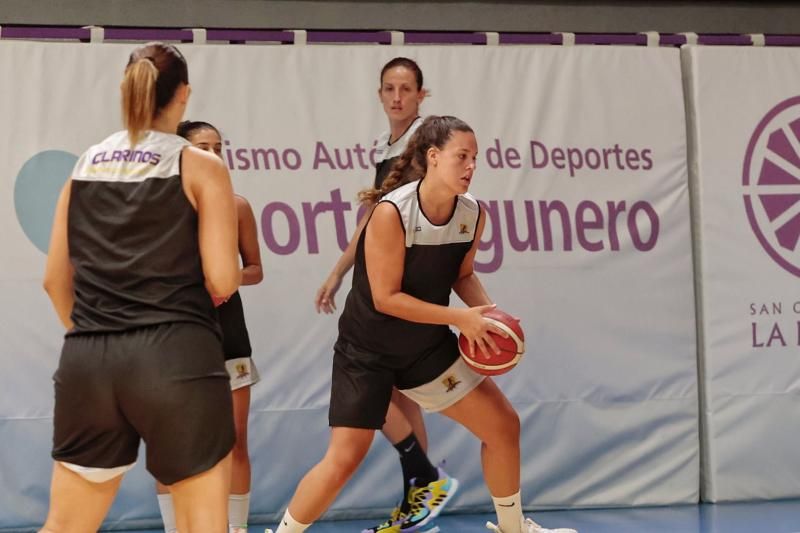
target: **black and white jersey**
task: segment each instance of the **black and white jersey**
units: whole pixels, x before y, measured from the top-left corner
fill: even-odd
[[[176,135],[149,131],[138,144],[131,148],[127,131],[114,134],[85,152],[78,161],[73,172],[68,215],[68,242],[70,259],[74,269],[75,302],[72,314],[74,325],[73,333],[121,331],[138,327],[170,322],[195,322],[219,331],[212,302],[205,288],[198,243],[198,216],[184,193],[180,171],[182,150],[190,143]]]
[[[397,159],[405,150],[409,140],[413,134],[419,127],[423,121],[422,117],[417,117],[400,137],[390,144],[391,132],[387,131],[380,135],[377,142],[375,158],[376,164],[376,170],[374,184],[374,189],[379,189],[384,180],[389,173],[394,163]]]
[[[423,180],[418,180],[399,187],[382,198],[380,203],[390,203],[395,207],[405,232],[405,248],[404,269],[401,291],[424,301],[444,306],[448,306],[452,287],[457,279],[462,263],[474,240],[480,215],[479,203],[469,193],[455,197],[452,215],[446,223],[439,225],[432,223],[421,209],[419,198],[419,186]],[[365,262],[364,245],[367,230],[363,230],[357,244],[352,289],[349,294],[339,324],[340,338],[360,348],[374,353],[397,356],[416,357],[437,346],[452,334],[448,326],[415,323],[378,312],[374,306]]]

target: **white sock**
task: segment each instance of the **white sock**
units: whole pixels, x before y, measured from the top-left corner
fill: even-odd
[[[521,505],[521,494],[518,490],[518,492],[510,496],[498,498],[499,497],[492,497],[493,502],[498,520],[498,526],[503,533],[520,533],[522,512]]]
[[[165,533],[176,533],[177,531],[176,521],[172,498],[171,494],[167,493],[167,494],[157,494],[158,503],[164,527]]]
[[[312,524],[304,524],[299,522],[292,517],[287,508],[283,518],[280,523],[275,533],[302,533]]]
[[[250,500],[250,494],[249,492],[245,494],[229,494],[229,508],[228,515],[229,525],[232,527],[247,528]]]

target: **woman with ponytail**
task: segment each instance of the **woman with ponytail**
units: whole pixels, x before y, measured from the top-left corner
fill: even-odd
[[[125,128],[88,149],[78,161],[57,203],[43,284],[67,332],[54,379],[55,393],[53,452],[54,465],[49,513],[42,532],[98,531],[118,489],[123,474],[134,465],[141,439],[146,443],[146,468],[173,493],[178,529],[189,533],[226,531],[231,449],[234,441],[231,394],[212,297],[223,299],[235,292],[242,278],[238,262],[236,210],[228,170],[218,157],[195,148],[175,133],[190,96],[187,66],[182,54],[172,45],[151,42],[131,52],[121,86],[122,115]]]
[[[335,296],[344,276],[354,265],[356,244],[371,211],[383,194],[397,184],[398,172],[403,173],[409,164],[402,157],[422,119],[419,115],[419,107],[428,93],[423,86],[423,74],[417,63],[405,57],[396,57],[385,64],[381,70],[378,94],[391,128],[379,136],[376,148],[376,168],[373,189],[361,192],[360,201],[368,207],[350,243],[317,293],[315,301],[317,312],[331,313],[336,309]],[[420,407],[395,389],[381,432],[398,452],[403,480],[403,491],[399,502],[391,512],[388,519],[377,525],[363,530],[362,533],[394,533],[402,524],[407,529],[413,526],[408,516],[416,494],[421,494],[420,489],[436,488],[444,493],[446,498],[428,501],[416,514],[414,522],[428,522],[435,518],[457,490],[459,482],[447,474],[444,470],[433,465],[428,456],[427,432]]]
[[[382,427],[394,388],[427,410],[444,414],[476,435],[482,442],[480,458],[498,518],[498,525],[486,524],[497,533],[553,533],[522,516],[520,488],[520,424],[516,412],[492,379],[476,373],[460,358],[457,339],[450,326],[456,327],[480,354],[498,350],[489,333],[506,335],[482,315],[495,307],[474,271],[474,259],[486,219],[477,201],[467,192],[473,178],[478,150],[475,134],[467,124],[454,117],[430,116],[421,124],[381,190],[383,194],[358,238],[352,287],[339,322],[339,336],[334,348],[329,424],[333,427],[326,456],[302,478],[276,533],[302,533],[329,507],[366,455],[376,430]],[[393,531],[414,531],[428,523],[414,520],[424,501],[447,498],[437,487],[422,490],[412,505],[406,522],[397,525]],[[449,307],[450,291],[454,291],[468,307]],[[362,196],[366,201],[376,196],[375,189]],[[575,533],[562,528],[559,533]]]

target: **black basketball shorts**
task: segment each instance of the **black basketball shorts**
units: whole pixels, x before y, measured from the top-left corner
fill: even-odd
[[[329,424],[334,427],[346,427],[370,429],[379,429],[383,426],[390,401],[393,387],[403,390],[414,389],[434,382],[456,363],[460,357],[455,335],[450,334],[438,345],[415,356],[401,357],[373,353],[345,341],[340,338],[334,346]],[[453,390],[453,396],[460,394],[461,390]]]
[[[235,438],[230,384],[219,338],[208,328],[193,323],[168,323],[121,332],[72,335],[65,339],[58,367],[53,377],[55,392],[54,431],[52,456],[55,460],[87,467],[109,468],[132,464],[136,459],[140,438],[146,443],[146,468],[159,481],[168,485],[210,469],[231,451]]]

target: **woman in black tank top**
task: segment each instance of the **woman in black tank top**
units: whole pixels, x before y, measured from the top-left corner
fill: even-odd
[[[409,140],[423,120],[419,116],[419,107],[428,93],[423,84],[423,73],[415,61],[402,57],[396,57],[385,64],[381,70],[378,94],[390,128],[379,137],[377,149],[374,187],[379,188],[394,164],[405,149]],[[409,496],[414,485],[423,486],[447,474],[433,465],[427,455],[428,445],[427,432],[420,407],[395,390],[382,432],[398,452],[403,478],[403,492],[399,504],[390,514],[389,519],[374,527],[365,529],[362,533],[377,533],[395,526],[410,510]],[[336,308],[335,297],[343,278],[351,269],[354,263],[356,244],[368,217],[368,212],[359,223],[349,245],[315,296],[316,312],[333,313]]]
[[[53,455],[55,460],[48,517],[42,531],[98,531],[125,474],[135,463],[141,439],[147,444],[147,469],[170,488],[176,502],[178,528],[189,532],[198,523],[211,532],[227,529],[229,478],[234,433],[230,395],[218,327],[210,295],[224,299],[237,290],[241,277],[237,255],[235,207],[229,173],[220,160],[195,148],[175,134],[190,96],[186,61],[174,45],[152,42],[131,52],[121,86],[123,122],[126,128],[86,151],[57,200],[44,284],[62,323],[69,329],[54,378],[55,393]]]
[[[216,306],[223,339],[223,351],[231,383],[236,440],[232,455],[231,489],[229,499],[229,515],[230,533],[246,533],[250,503],[251,467],[247,442],[248,417],[250,402],[250,387],[259,381],[259,375],[253,359],[240,293],[236,291],[227,299],[212,298]],[[263,277],[256,221],[250,204],[243,196],[235,195],[238,225],[238,245],[242,266],[242,285],[254,285],[260,283]],[[210,123],[201,121],[184,121],[178,125],[178,135],[186,139],[195,147],[214,154],[222,160],[222,137],[218,129]],[[159,506],[166,533],[173,533],[175,524],[174,509],[168,489],[164,485],[157,483]]]
[[[499,352],[489,333],[507,336],[482,315],[495,307],[474,271],[474,259],[485,223],[476,200],[467,194],[475,168],[478,151],[476,138],[470,127],[458,118],[429,116],[420,127],[381,188],[361,195],[362,201],[374,201],[381,196],[390,200],[378,202],[359,242],[354,285],[340,321],[340,337],[335,348],[331,402],[332,431],[328,449],[321,461],[306,474],[295,492],[276,533],[300,533],[321,516],[365,457],[373,440],[375,416],[366,421],[360,416],[377,400],[386,401],[387,388],[397,385],[418,401],[436,395],[436,391],[470,380],[474,386],[454,389],[458,399],[438,411],[459,423],[481,440],[480,460],[500,524],[491,528],[500,533],[554,533],[522,516],[520,488],[520,423],[517,413],[492,379],[479,377],[473,371],[461,372],[466,365],[457,354],[458,347],[428,339],[421,344],[406,340],[409,353],[389,353],[396,343],[385,344],[385,338],[411,324],[455,327],[468,339],[472,355],[480,360],[480,353]],[[418,493],[410,514],[394,531],[415,531],[430,522],[422,509],[431,501],[448,497],[437,483]],[[471,227],[457,218],[459,206],[478,209],[477,224]],[[452,289],[468,307],[459,309],[435,301]],[[425,285],[425,272],[439,270],[437,279],[451,280],[445,287]],[[426,255],[430,262],[408,257],[416,248],[439,248],[438,252]],[[457,362],[441,374],[431,360],[454,357]],[[347,321],[375,318],[366,326],[355,325],[346,336]],[[462,250],[465,243],[469,244],[460,263],[454,261],[451,246]],[[418,241],[408,230],[418,225],[427,236]],[[463,229],[471,233],[470,240],[458,240]],[[462,379],[446,379],[457,371]],[[385,346],[387,353],[376,352]]]

